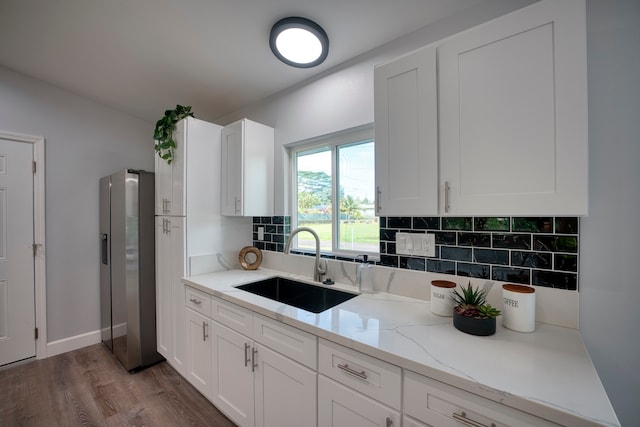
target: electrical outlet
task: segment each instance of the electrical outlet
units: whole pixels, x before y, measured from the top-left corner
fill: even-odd
[[[431,257],[435,256],[435,234],[417,233],[406,233],[398,232],[396,235],[396,253],[399,254],[424,256]]]
[[[264,239],[264,232],[265,228],[263,227],[258,227],[257,230],[258,236],[258,240],[263,241]]]

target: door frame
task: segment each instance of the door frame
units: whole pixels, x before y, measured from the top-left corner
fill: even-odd
[[[33,183],[33,196],[34,244],[38,245],[34,259],[35,301],[35,324],[38,331],[38,337],[36,341],[36,359],[42,359],[47,357],[46,291],[46,256],[45,231],[45,138],[41,137],[0,131],[0,138],[10,141],[22,143],[29,143],[33,145],[33,160],[36,165]]]

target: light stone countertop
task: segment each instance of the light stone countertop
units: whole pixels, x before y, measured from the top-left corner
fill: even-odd
[[[308,277],[293,275],[280,271],[261,268],[255,271],[231,270],[183,278],[183,283],[222,299],[321,337],[412,371],[560,424],[572,426],[603,425],[620,426],[617,418],[578,331],[574,329],[538,323],[533,333],[515,332],[498,325],[496,334],[488,337],[477,337],[460,332],[453,327],[452,318],[432,315],[428,301],[380,292],[360,295],[321,313],[316,314],[234,288],[238,285],[274,276],[290,277],[310,283]],[[332,288],[353,292],[354,287],[335,284]]]

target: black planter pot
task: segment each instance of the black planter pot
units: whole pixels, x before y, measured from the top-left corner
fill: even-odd
[[[453,324],[456,329],[469,334],[479,336],[487,336],[495,334],[496,330],[496,318],[482,319],[478,319],[461,315],[453,308]]]

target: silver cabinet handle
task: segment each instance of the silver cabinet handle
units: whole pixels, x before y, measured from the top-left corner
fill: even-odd
[[[350,374],[362,379],[368,379],[367,374],[366,376],[366,371],[357,371],[350,367],[349,366],[349,365],[345,363],[344,365],[339,364],[336,366],[340,369]]]
[[[448,181],[445,181],[444,186],[444,197],[445,211],[447,214],[450,210],[450,186]]]
[[[251,361],[251,360],[248,355],[248,351],[251,347],[249,343],[245,343],[244,346],[244,366],[247,367],[249,362]]]
[[[376,188],[376,195],[375,199],[376,205],[375,211],[376,209],[376,213],[380,213],[381,209],[381,195],[382,193],[379,185]]]
[[[166,213],[170,213],[171,211],[171,200],[167,199],[166,200]]]
[[[195,303],[193,304],[199,305],[203,302],[202,301],[195,298],[190,298],[190,302]]]
[[[391,427],[393,424],[393,420],[389,417],[387,417],[386,420],[386,427]]]
[[[258,366],[257,361],[257,356],[258,350],[254,347],[252,350],[251,362],[252,364],[252,372],[255,372],[255,370]]]
[[[203,341],[206,341],[207,337],[208,339],[208,334],[206,333],[206,329],[208,325],[204,320],[203,322]]]
[[[452,415],[453,418],[458,421],[466,425],[473,427],[496,427],[496,423],[491,423],[490,426],[487,425],[474,420],[467,417],[467,414],[463,411],[462,410],[459,414],[454,412]]]

